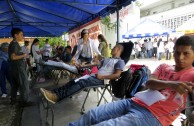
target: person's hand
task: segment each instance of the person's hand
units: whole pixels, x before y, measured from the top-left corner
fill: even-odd
[[[102,80],[103,80],[103,76],[99,74],[96,74],[96,78]]]
[[[27,55],[26,53],[23,54],[25,58]]]
[[[172,89],[176,90],[179,94],[190,93],[191,93],[193,88],[194,88],[194,83],[188,82],[179,82],[177,83],[173,83],[171,86]]]
[[[81,65],[81,64],[74,63],[76,64],[74,65],[78,68],[76,69],[80,69]]]

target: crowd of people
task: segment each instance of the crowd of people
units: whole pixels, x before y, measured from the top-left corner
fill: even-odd
[[[5,42],[1,44],[0,53],[0,82],[2,97],[3,98],[7,97],[7,93],[6,84],[7,80],[11,86],[11,102],[13,105],[16,101],[16,94],[20,92],[20,96],[22,100],[21,100],[24,105],[29,102],[28,96],[29,98],[29,82],[32,68],[36,72],[41,72],[40,78],[36,81],[40,82],[44,82],[46,76],[43,69],[40,64],[41,61],[46,61],[50,60],[58,62],[62,62],[71,65],[79,66],[79,64],[87,64],[91,63],[95,55],[100,55],[107,58],[109,52],[108,47],[109,49],[108,43],[103,35],[101,33],[98,37],[99,43],[99,47],[95,44],[94,40],[89,38],[89,33],[87,29],[82,30],[81,34],[81,38],[79,40],[78,44],[73,49],[69,45],[64,48],[59,41],[57,47],[52,47],[49,43],[49,39],[45,39],[45,44],[40,49],[40,42],[38,38],[35,38],[31,44],[29,41],[24,41],[24,46],[21,46],[18,44],[24,40],[23,33],[22,29],[18,28],[13,28],[11,32],[13,39],[9,44],[9,42]]]
[[[140,57],[142,56],[150,58],[157,56],[158,60],[161,60],[161,50],[165,51],[167,55],[167,60],[171,59],[172,51],[174,57],[175,65],[173,66],[166,64],[159,65],[145,84],[147,89],[143,91],[136,93],[135,96],[130,99],[125,99],[109,103],[90,110],[78,120],[74,122],[71,122],[67,125],[72,126],[99,125],[99,126],[106,125],[115,126],[119,125],[126,126],[148,126],[152,125],[157,126],[169,126],[179,115],[186,107],[187,99],[188,94],[193,92],[194,82],[193,75],[194,77],[194,69],[192,65],[194,58],[194,36],[190,35],[185,35],[177,39],[176,42],[164,42],[160,39],[152,42],[151,39],[145,40],[141,46],[137,43],[135,43],[135,49],[137,49],[137,56]],[[24,39],[22,30],[18,28],[13,28],[11,32],[13,39],[10,43],[4,43],[1,45],[0,56],[0,79],[0,83],[3,96],[4,98],[7,94],[5,77],[11,85],[11,105],[15,104],[18,102],[16,98],[18,89],[19,90],[21,99],[19,103],[23,106],[33,105],[33,102],[29,98],[30,89],[29,88],[29,83],[26,68],[31,66],[29,59],[31,54],[36,64],[36,71],[41,71],[41,67],[39,64],[43,59],[44,61],[51,60],[76,66],[76,68],[83,66],[89,66],[93,65],[98,66],[98,70],[95,74],[87,75],[78,79],[69,81],[68,83],[51,91],[40,87],[40,91],[45,98],[51,103],[55,103],[74,94],[76,92],[86,87],[92,86],[103,85],[104,79],[115,79],[119,78],[126,63],[120,57],[124,49],[124,47],[120,44],[116,44],[112,49],[111,53],[112,57],[110,58],[108,54],[108,43],[103,35],[101,34],[97,37],[100,43],[98,47],[89,36],[89,31],[86,29],[82,30],[80,38],[75,50],[71,48],[71,46],[64,47],[59,44],[56,49],[55,55],[51,56],[52,48],[47,39],[42,51],[39,47],[39,40],[35,38],[31,46],[30,52],[26,47],[30,44],[26,40],[24,47],[20,47],[19,42]],[[189,115],[192,122],[194,119],[194,112],[190,111]],[[72,61],[75,56],[75,63],[72,65]]]
[[[168,41],[163,41],[162,38],[154,38],[153,41],[150,37],[149,39],[144,39],[144,42],[143,43],[137,42],[135,42],[134,48],[135,58],[154,58],[160,60],[161,60],[162,56],[163,58],[164,56],[165,60],[171,60],[173,56],[173,50],[174,44],[176,40],[173,41],[171,37]]]

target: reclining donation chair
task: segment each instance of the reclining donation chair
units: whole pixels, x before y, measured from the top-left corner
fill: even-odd
[[[105,92],[108,91],[111,95],[112,97],[111,88],[111,84],[109,84],[109,80],[104,80],[104,85],[98,86],[93,86],[87,87],[81,90],[81,91],[86,89],[87,93],[81,108],[81,114],[83,114],[85,110],[85,104],[88,97],[91,89],[95,89],[97,93],[99,93],[101,95],[99,101],[98,100],[97,107],[100,104],[102,99],[104,99],[106,103],[107,102],[108,102],[104,96]],[[131,42],[127,42],[125,43],[120,43],[118,44],[122,44],[124,48],[124,50],[121,56],[121,57],[125,62],[126,64],[130,58],[130,57],[133,47],[134,44]],[[42,100],[43,107],[46,109],[46,123],[48,123],[48,113],[50,109],[52,118],[51,120],[52,126],[54,126],[54,105],[56,104],[52,104],[47,101],[48,100],[43,100],[44,98]],[[56,103],[57,104],[58,104],[65,100],[65,99],[63,100]],[[77,92],[75,93],[77,93],[81,92],[79,91]],[[102,90],[102,91],[100,90],[101,88]],[[71,97],[70,95],[69,97]],[[44,102],[45,101],[47,102]]]

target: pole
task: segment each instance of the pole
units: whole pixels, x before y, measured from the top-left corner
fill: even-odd
[[[117,16],[117,43],[119,43],[120,42],[119,37],[119,0],[117,0],[116,10]]]

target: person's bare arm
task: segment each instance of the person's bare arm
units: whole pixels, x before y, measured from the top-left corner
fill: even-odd
[[[161,90],[166,88],[170,88],[175,90],[179,93],[182,94],[190,92],[192,92],[192,87],[194,87],[194,84],[189,82],[183,82],[173,81],[169,81],[159,80],[152,76],[146,83],[146,87],[153,90]]]
[[[119,78],[122,72],[122,70],[116,70],[113,74],[109,75],[104,75],[96,74],[96,77],[99,79],[103,80],[104,79],[108,79],[112,80],[117,79]]]
[[[12,53],[11,56],[11,60],[18,60],[23,59],[26,55],[27,54],[17,55],[14,53]]]

